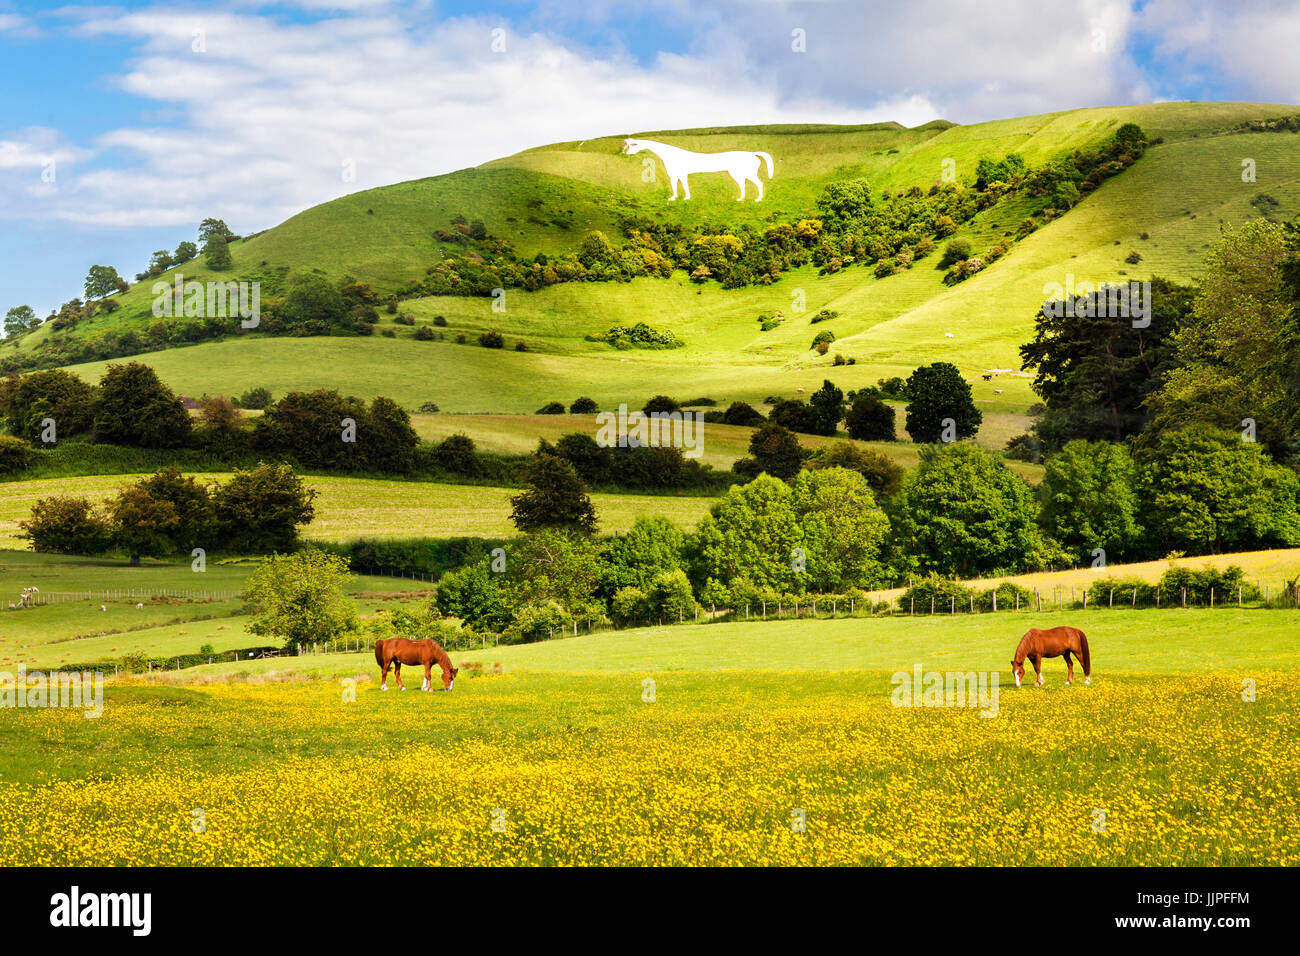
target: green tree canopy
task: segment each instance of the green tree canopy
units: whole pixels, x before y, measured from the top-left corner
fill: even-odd
[[[1038,509],[1032,488],[1021,478],[1008,470],[1000,458],[968,442],[922,448],[920,466],[906,477],[894,503],[893,545],[901,564],[919,571],[966,577],[1038,569],[1050,560],[1054,554],[1037,526]]]
[[[909,377],[905,387],[909,402],[906,408],[906,428],[914,443],[936,443],[944,438],[945,418],[953,421],[957,439],[973,437],[982,422],[982,414],[974,405],[971,388],[954,365],[945,361],[917,368]]]
[[[288,555],[277,554],[263,560],[244,585],[244,599],[254,608],[254,618],[247,627],[251,633],[280,639],[286,648],[292,649],[298,644],[333,640],[355,629],[358,623],[357,611],[344,590],[350,578],[347,563],[343,558],[311,547]]]

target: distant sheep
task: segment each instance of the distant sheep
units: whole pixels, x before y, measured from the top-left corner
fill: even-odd
[[[950,333],[945,333],[945,337],[949,339],[950,339],[954,338],[954,334],[949,332]]]

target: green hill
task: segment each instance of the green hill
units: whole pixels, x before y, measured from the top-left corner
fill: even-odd
[[[791,270],[771,285],[724,289],[717,283],[696,284],[678,270],[670,278],[560,284],[532,292],[509,289],[504,312],[493,312],[489,298],[434,296],[404,301],[401,309],[422,325],[444,316],[446,341],[415,341],[414,330],[383,313],[378,329],[394,337],[303,339],[254,334],[142,356],[182,393],[233,393],[262,384],[278,395],[292,388],[330,386],[358,395],[391,394],[412,408],[431,400],[450,412],[528,413],[546,402],[588,394],[601,402],[638,404],[654,393],[757,402],[813,390],[826,376],[850,389],[943,357],[963,368],[985,412],[1019,414],[1034,400],[1026,378],[1014,373],[1046,283],[1077,279],[1193,278],[1218,230],[1261,214],[1252,201],[1265,194],[1274,219],[1300,214],[1300,154],[1295,133],[1234,131],[1246,121],[1295,114],[1300,107],[1267,104],[1170,103],[1076,110],[972,125],[768,126],[639,133],[694,150],[763,149],[773,154],[777,168],[763,203],[734,202],[734,184],[722,174],[694,176],[691,202],[666,203],[666,182],[643,182],[641,159],[618,152],[623,135],[543,146],[455,173],[359,192],[305,211],[280,225],[231,245],[236,277],[264,281],[264,295],[276,293],[288,275],[317,271],[335,280],[351,276],[387,294],[422,276],[450,248],[433,236],[459,214],[483,222],[489,234],[510,241],[520,256],[573,251],[591,229],[617,236],[620,215],[691,226],[765,227],[815,213],[816,197],[831,181],[866,178],[874,190],[934,185],[949,159],[961,183],[971,182],[977,160],[1017,151],[1031,167],[1103,141],[1124,123],[1137,122],[1154,142],[1132,167],[1106,181],[1073,209],[1017,242],[1006,256],[963,283],[947,286],[933,256],[885,279],[860,266],[823,276],[810,266]],[[674,331],[687,345],[667,351],[619,350],[584,337],[638,321]],[[122,308],[84,321],[68,334],[85,335],[149,324],[150,282],[143,282],[118,297]],[[978,214],[959,232],[981,250],[1013,232],[1026,209],[1017,197]],[[826,357],[811,352],[811,316],[824,307],[840,314],[814,331],[830,329],[838,339]],[[506,350],[484,350],[473,343],[488,328],[505,335]],[[760,333],[756,316],[779,309],[789,317],[779,328]],[[30,350],[50,335],[49,322],[14,347]],[[1258,182],[1240,181],[1244,158],[1256,160]],[[188,279],[211,278],[199,262],[180,268]],[[105,362],[73,367],[96,377]],[[791,308],[797,292],[806,297],[806,313]],[[831,367],[836,352],[856,364]],[[1137,265],[1124,262],[1132,249],[1142,256]]]

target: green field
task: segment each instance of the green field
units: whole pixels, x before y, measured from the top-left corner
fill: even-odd
[[[359,538],[426,537],[499,537],[513,534],[510,497],[519,493],[518,489],[408,481],[311,476],[305,482],[319,493],[314,503],[316,517],[303,533],[308,541],[343,542]],[[19,522],[27,518],[36,499],[57,494],[88,496],[93,500],[110,496],[121,486],[139,479],[140,475],[110,475],[0,483],[0,547],[23,548]],[[711,498],[685,495],[618,494],[591,494],[603,533],[627,530],[640,514],[662,515],[690,527],[709,509]],[[227,479],[229,475],[204,473],[194,475],[201,483]]]
[[[451,694],[381,693],[370,655],[339,655],[220,665],[109,685],[98,720],[67,709],[0,710],[0,835],[16,835],[41,815],[44,837],[36,848],[0,841],[4,863],[195,864],[376,864],[399,858],[412,864],[914,864],[1147,865],[1294,864],[1300,857],[1300,752],[1294,732],[1300,685],[1296,612],[1194,611],[1074,613],[1093,643],[1093,685],[1065,687],[1061,662],[1048,661],[1046,688],[1010,688],[1005,663],[1029,615],[708,625],[624,632],[457,655],[463,672]],[[1002,670],[999,692],[970,707],[896,707],[898,679],[925,670]],[[391,808],[376,820],[376,800]]]

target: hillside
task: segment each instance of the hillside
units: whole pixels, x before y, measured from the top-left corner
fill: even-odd
[[[431,295],[401,304],[419,325],[446,318],[446,341],[414,341],[414,330],[382,312],[379,330],[394,337],[298,339],[255,334],[143,355],[173,387],[186,394],[233,393],[262,384],[278,395],[292,388],[331,386],[357,395],[391,394],[412,409],[432,399],[446,412],[528,413],[546,402],[587,394],[603,404],[638,404],[654,393],[756,402],[812,390],[827,376],[848,389],[942,357],[966,372],[986,413],[1021,414],[1034,399],[1025,378],[1003,370],[1015,370],[1046,283],[1079,279],[1193,278],[1218,230],[1260,214],[1252,200],[1266,193],[1274,219],[1300,213],[1300,151],[1293,133],[1229,133],[1244,121],[1297,113],[1293,106],[1225,103],[1170,103],[1078,110],[964,126],[936,122],[910,130],[891,123],[859,127],[781,126],[640,133],[694,150],[765,149],[775,157],[776,172],[763,203],[736,203],[732,182],[722,174],[694,176],[691,202],[667,203],[665,182],[643,183],[641,158],[619,155],[621,136],[538,147],[470,169],[353,194],[311,209],[231,247],[238,277],[263,280],[265,296],[283,287],[284,276],[318,270],[332,279],[351,276],[386,294],[419,277],[449,249],[432,235],[459,214],[483,221],[489,234],[511,241],[520,257],[572,251],[590,229],[617,235],[619,215],[638,215],[666,223],[761,228],[810,214],[822,189],[831,181],[866,178],[875,190],[937,183],[945,159],[954,161],[959,182],[970,182],[977,159],[1017,151],[1032,166],[1099,142],[1125,122],[1138,123],[1155,143],[1131,168],[1108,180],[1071,210],[1014,244],[1006,256],[958,286],[946,286],[934,256],[885,279],[859,266],[823,276],[810,266],[789,270],[776,283],[731,289],[691,282],[680,270],[668,278],[559,284],[533,292],[509,290],[505,312],[493,312],[490,299]],[[669,351],[617,350],[584,336],[638,321],[674,331],[687,346]],[[149,282],[120,295],[121,309],[82,322],[68,334],[83,336],[148,324]],[[1014,198],[975,216],[960,231],[978,250],[1010,234],[1025,211]],[[810,317],[824,307],[840,314],[825,325],[838,339],[824,358],[811,353]],[[471,344],[487,328],[502,331],[508,348],[490,351]],[[755,317],[777,310],[791,313],[786,323],[761,333]],[[1259,181],[1241,183],[1241,161],[1255,159]],[[48,323],[17,346],[32,349],[50,335]],[[187,278],[209,278],[200,262],[180,268]],[[99,375],[103,362],[73,366],[88,378]],[[797,290],[806,295],[806,314],[790,308]],[[857,364],[830,368],[836,351]],[[1131,249],[1142,254],[1139,265],[1124,262]]]

